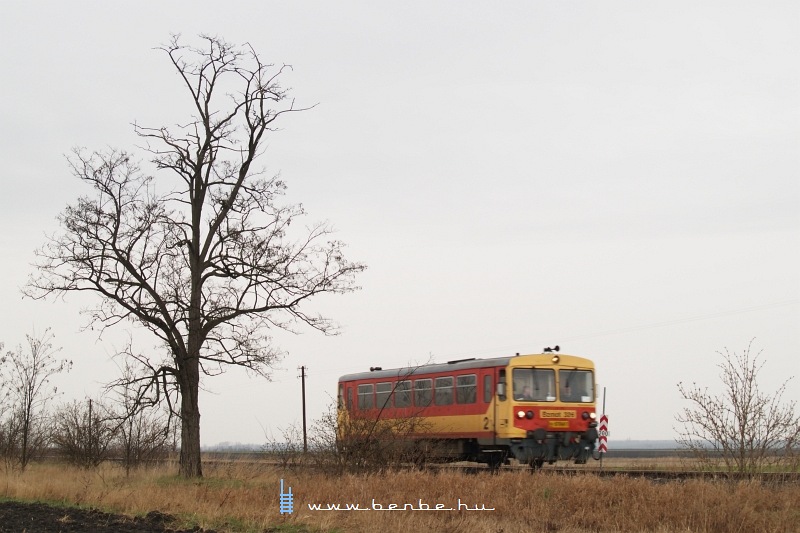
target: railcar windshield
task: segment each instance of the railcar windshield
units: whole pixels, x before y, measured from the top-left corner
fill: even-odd
[[[523,368],[515,368],[513,371],[513,399],[523,401],[542,401],[551,402],[556,400],[555,372],[551,369]]]
[[[559,397],[562,402],[581,403],[589,403],[594,401],[594,385],[593,374],[591,370],[568,369],[559,369]]]

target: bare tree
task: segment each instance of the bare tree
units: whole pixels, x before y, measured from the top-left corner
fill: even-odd
[[[46,446],[49,432],[46,427],[46,404],[57,394],[57,388],[51,384],[51,379],[54,375],[71,369],[71,361],[57,360],[55,356],[61,349],[54,347],[52,343],[54,336],[48,327],[40,337],[35,334],[26,335],[27,347],[18,346],[16,350],[9,351],[0,360],[0,380],[4,385],[6,410],[7,416],[3,419],[0,439],[5,456],[12,459],[24,470],[32,457]]]
[[[800,443],[800,417],[795,412],[796,402],[783,403],[782,399],[788,380],[783,383],[774,394],[763,393],[759,388],[758,375],[764,363],[760,359],[763,350],[752,356],[752,340],[742,354],[731,353],[726,349],[718,354],[724,359],[718,366],[721,370],[722,392],[715,393],[694,383],[689,387],[680,382],[677,387],[683,398],[690,403],[676,418],[680,425],[678,442],[705,464],[721,460],[727,470],[733,472],[758,472],[766,465],[779,462],[790,456]]]
[[[174,410],[182,422],[180,470],[185,477],[201,476],[199,387],[200,376],[220,373],[226,365],[240,366],[266,377],[279,352],[268,337],[272,328],[291,330],[302,323],[328,334],[336,328],[327,318],[309,312],[305,305],[312,296],[325,293],[343,293],[355,290],[354,276],[366,267],[344,259],[342,242],[328,239],[332,230],[326,223],[298,229],[296,219],[304,214],[302,206],[278,203],[286,187],[277,177],[265,178],[253,166],[278,118],[298,109],[278,80],[286,68],[265,64],[250,46],[236,47],[216,37],[202,36],[202,47],[184,47],[176,36],[162,49],[181,79],[193,106],[193,116],[183,126],[152,128],[133,126],[156,168],[154,177],[143,172],[128,153],[114,150],[87,154],[77,149],[70,160],[73,174],[92,187],[95,195],[82,197],[59,216],[64,233],[51,237],[37,253],[39,267],[29,280],[25,293],[37,299],[73,291],[91,291],[101,296],[99,305],[90,310],[91,324],[104,328],[128,321],[138,322],[159,338],[169,356],[139,358],[148,372],[135,380],[155,391],[177,387],[180,403]]]

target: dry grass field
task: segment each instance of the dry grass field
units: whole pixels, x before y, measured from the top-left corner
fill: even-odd
[[[518,471],[470,474],[455,472],[434,473],[407,471],[333,477],[302,471],[280,471],[266,464],[237,462],[206,465],[206,478],[189,482],[177,477],[174,466],[137,471],[127,478],[119,467],[105,465],[96,470],[83,470],[58,464],[33,464],[23,473],[0,469],[0,497],[21,500],[96,507],[105,511],[141,516],[154,509],[180,518],[182,527],[198,526],[219,531],[350,532],[426,531],[487,533],[544,532],[795,532],[800,528],[800,485],[764,486],[757,482],[728,482],[692,481],[663,483],[631,478],[601,478],[591,474],[569,476]],[[279,514],[280,479],[293,493],[293,514]],[[358,505],[362,510],[316,510],[309,507],[318,504],[324,509],[329,505]],[[402,510],[388,510],[392,503]]]

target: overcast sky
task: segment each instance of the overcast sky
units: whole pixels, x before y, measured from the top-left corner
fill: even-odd
[[[800,399],[800,8],[796,2],[509,2],[492,6],[484,2],[18,2],[4,6],[0,24],[0,159],[2,163],[0,297],[0,340],[7,349],[23,342],[25,333],[52,327],[63,355],[75,361],[73,372],[57,379],[65,400],[93,395],[118,372],[108,356],[121,346],[122,332],[83,332],[80,311],[93,297],[75,293],[53,303],[23,300],[20,292],[46,234],[60,231],[55,217],[83,191],[70,173],[64,155],[74,147],[135,149],[138,141],[130,125],[167,126],[189,118],[189,102],[159,45],[178,32],[189,42],[203,32],[237,43],[250,42],[265,61],[294,66],[283,79],[300,105],[319,104],[311,111],[285,116],[260,163],[271,173],[280,172],[289,187],[286,201],[303,203],[311,221],[329,220],[347,245],[348,258],[368,264],[356,294],[325,298],[310,305],[342,325],[339,337],[275,332],[275,344],[287,352],[269,383],[237,371],[205,381],[201,402],[202,443],[259,443],[301,420],[299,365],[308,367],[308,417],[317,418],[335,394],[337,377],[376,365],[389,368],[428,361],[536,353],[549,344],[596,361],[599,388],[606,387],[611,439],[672,439],[681,402],[676,383],[694,381],[717,388],[717,350],[763,349],[762,387],[771,391],[792,374],[785,399]]]

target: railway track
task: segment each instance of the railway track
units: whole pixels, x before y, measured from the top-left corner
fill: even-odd
[[[751,473],[696,470],[656,469],[621,469],[579,468],[559,467],[551,469],[542,469],[542,471],[549,471],[557,474],[570,475],[592,475],[600,477],[613,477],[620,476],[644,478],[649,480],[666,482],[671,481],[681,481],[693,479],[728,481],[758,481],[771,484],[800,483],[800,472],[769,472]]]
[[[774,472],[748,473],[682,469],[599,467],[592,464],[584,466],[567,466],[547,465],[537,470],[533,470],[527,465],[519,464],[501,466],[497,472],[529,472],[533,474],[547,474],[554,475],[612,477],[622,476],[647,479],[657,483],[676,482],[697,479],[725,482],[756,481],[767,484],[800,483],[800,472]],[[209,454],[204,457],[204,464],[246,464],[256,466],[292,469],[312,469],[317,468],[314,464],[274,460],[253,454],[235,457],[224,454]],[[475,463],[431,463],[423,466],[410,464],[397,467],[403,469],[411,469],[442,472],[455,471],[474,475],[491,473],[492,471],[487,465]]]
[[[504,465],[497,472],[514,471],[528,471],[534,474],[543,474],[573,476],[617,477],[621,476],[648,479],[656,482],[681,481],[693,479],[728,481],[758,481],[766,483],[782,484],[787,483],[800,483],[800,472],[771,472],[751,473],[712,471],[669,469],[641,469],[611,468],[555,466],[545,466],[537,470],[532,470],[526,465]],[[470,474],[488,473],[492,470],[485,465],[443,464],[426,465],[426,469],[437,471],[458,471]]]

